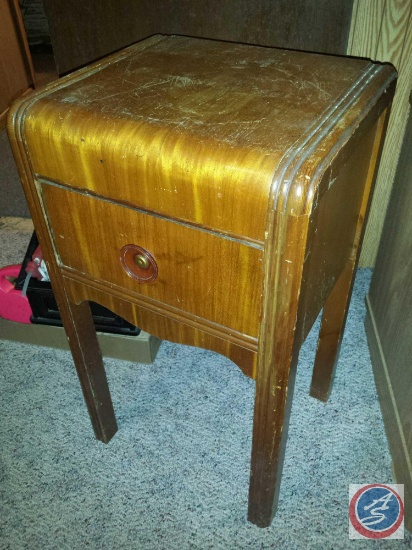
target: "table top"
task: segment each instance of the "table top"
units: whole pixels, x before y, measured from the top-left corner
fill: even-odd
[[[39,94],[27,113],[25,125],[26,140],[33,155],[35,171],[42,176],[118,200],[122,200],[159,213],[260,242],[264,240],[265,216],[270,198],[278,192],[287,166],[308,160],[311,166],[301,170],[302,186],[306,185],[319,162],[342,136],[374,94],[394,74],[391,69],[362,60],[175,36],[154,36],[65,79]],[[242,205],[247,216],[233,216],[230,212],[232,204]],[[53,154],[57,146],[60,156]]]
[[[232,43],[175,36],[159,36],[129,49],[121,59],[96,72],[92,70],[81,80],[60,88],[47,97],[47,101],[58,105],[62,117],[75,109],[91,116],[131,121],[133,125],[144,124],[155,129],[172,129],[178,133],[190,133],[200,139],[210,139],[238,147],[256,148],[273,155],[274,148],[284,152],[332,105],[353,87],[371,68],[370,61],[245,45]]]

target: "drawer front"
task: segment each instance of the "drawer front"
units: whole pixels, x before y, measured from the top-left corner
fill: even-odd
[[[212,232],[196,228],[88,195],[51,184],[41,183],[41,192],[60,264],[97,279],[137,293],[155,301],[157,306],[161,303],[249,336],[257,338],[262,277],[262,252],[261,248],[223,237]]]

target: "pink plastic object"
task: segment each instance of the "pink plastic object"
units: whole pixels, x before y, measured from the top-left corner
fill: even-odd
[[[21,265],[11,265],[0,269],[0,317],[13,321],[29,324],[32,313],[27,297],[27,296],[22,297],[22,293],[20,290],[16,290],[13,285],[6,277],[17,277],[21,269]]]

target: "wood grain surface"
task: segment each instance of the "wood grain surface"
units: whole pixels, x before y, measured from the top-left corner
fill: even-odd
[[[368,224],[366,231],[360,262],[360,266],[367,267],[374,265],[387,207],[404,134],[407,115],[409,108],[408,100],[410,91],[412,87],[412,27],[411,23],[412,9],[412,0],[356,0],[354,4],[351,32],[348,45],[348,54],[357,56],[366,57],[379,61],[392,63],[398,71],[399,77],[390,120]]]
[[[138,294],[148,302],[163,306],[169,313],[176,309],[189,315],[193,318],[197,317],[218,325],[229,334],[238,333],[237,338],[248,340],[246,336],[257,338],[263,269],[262,260],[263,253],[262,248],[257,248],[225,238],[211,232],[200,231],[192,227],[147,214],[79,193],[43,183],[42,194],[45,208],[49,213],[49,221],[53,229],[55,246],[61,265],[71,268],[90,277]],[[153,284],[139,283],[128,274],[121,263],[120,251],[127,244],[137,244],[151,253],[158,267],[158,275]],[[240,300],[233,301],[233,296],[240,296]],[[66,208],[59,208],[62,203]]]
[[[355,100],[373,67],[368,62],[263,48],[178,37],[168,38],[152,38],[150,49],[139,44],[130,50],[130,55],[80,80],[63,82],[59,89],[35,102],[26,116],[26,137],[36,173],[47,178],[162,214],[259,242],[264,242],[267,204],[274,172],[282,156],[287,157],[295,148],[295,143],[308,139],[330,112],[338,116],[349,99]]]
[[[206,327],[194,322],[189,319],[170,314],[166,315],[164,309],[145,304],[138,300],[135,295],[128,295],[121,291],[114,289],[109,293],[106,286],[92,281],[88,281],[72,272],[63,270],[65,283],[70,300],[77,305],[86,300],[90,300],[103,305],[112,311],[116,310],[124,319],[137,326],[145,326],[152,334],[156,333],[159,337],[172,342],[209,349],[227,357],[239,367],[245,375],[251,378],[256,378],[257,348],[253,349],[250,341],[247,348],[234,339],[224,338],[219,331],[210,326]]]

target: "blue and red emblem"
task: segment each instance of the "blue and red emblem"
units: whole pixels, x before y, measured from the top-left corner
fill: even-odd
[[[349,520],[351,525],[358,535],[356,538],[382,539],[385,538],[403,538],[404,505],[396,485],[374,484],[358,486],[356,491],[351,495],[349,506]]]

